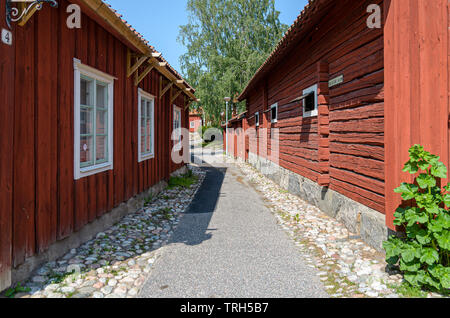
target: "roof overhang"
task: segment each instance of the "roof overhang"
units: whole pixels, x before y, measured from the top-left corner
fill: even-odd
[[[198,101],[194,94],[195,90],[184,80],[180,74],[173,69],[167,61],[162,57],[161,53],[157,52],[132,26],[122,19],[120,14],[116,12],[107,4],[101,0],[68,0],[75,4],[78,4],[85,14],[98,23],[135,52],[149,57],[149,63],[153,63],[155,69],[165,77],[176,85],[187,96],[194,101]]]
[[[246,86],[238,98],[239,102],[245,100],[248,96],[251,90],[256,87],[260,80],[264,78],[267,73],[275,67],[289,53],[291,49],[304,39],[311,29],[318,25],[322,18],[330,8],[336,5],[340,5],[339,1],[331,0],[309,0],[309,2],[302,11],[293,24],[288,30],[272,52],[266,60],[260,67]]]

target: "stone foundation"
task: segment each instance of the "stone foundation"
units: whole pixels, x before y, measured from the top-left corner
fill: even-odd
[[[152,195],[156,195],[165,189],[169,185],[164,181],[163,181],[123,203],[106,214],[83,227],[80,231],[74,233],[69,237],[63,240],[57,242],[50,246],[48,250],[44,252],[26,259],[25,263],[12,270],[11,275],[11,283],[12,285],[25,280],[36,270],[44,264],[50,262],[55,261],[68,253],[71,249],[76,248],[85,243],[93,239],[97,234],[110,228],[120,221],[124,217],[130,214],[135,213],[143,206],[145,199]],[[185,166],[170,175],[177,176],[187,173],[187,167]]]
[[[249,153],[249,163],[271,180],[278,184],[284,189],[311,204],[319,208],[325,213],[341,222],[346,226],[348,230],[360,236],[368,244],[379,251],[383,251],[382,242],[388,238],[389,232],[386,224],[384,215],[368,207],[326,187],[322,187],[309,179],[297,174],[253,153]]]

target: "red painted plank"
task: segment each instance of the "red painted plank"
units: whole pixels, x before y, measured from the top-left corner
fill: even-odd
[[[14,114],[14,74],[15,56],[14,51],[16,40],[14,30],[13,31],[13,42],[11,47],[0,42],[0,83],[3,83],[0,87],[0,149],[8,149],[11,151],[3,151],[0,157],[0,290],[9,287],[11,280],[12,248],[12,202],[13,180],[13,150]],[[5,2],[0,0],[0,28],[6,28],[5,17]]]
[[[36,42],[38,45],[36,59],[36,104],[36,169],[36,230],[38,251],[42,252],[48,249],[51,244],[56,241],[57,235],[57,199],[54,194],[57,194],[57,163],[58,159],[57,148],[57,129],[58,125],[57,118],[57,84],[58,80],[57,75],[57,64],[53,62],[57,60],[57,38],[52,35],[52,31],[58,23],[57,11],[49,10],[42,10],[41,14],[36,15]]]
[[[58,28],[58,88],[57,92],[58,104],[58,201],[58,238],[63,239],[67,237],[73,232],[74,226],[74,170],[73,166],[74,156],[74,100],[73,96],[74,84],[73,76],[67,76],[67,74],[73,74],[73,58],[75,54],[75,43],[78,38],[73,30],[64,27],[66,23],[66,14],[62,5],[58,9],[58,15],[59,19]]]
[[[35,89],[34,85],[35,81],[35,58],[34,54],[35,36],[35,24],[34,19],[30,19],[24,27],[16,29],[16,66],[15,89],[14,144],[14,191],[13,195],[14,213],[13,242],[13,254],[14,266],[18,266],[24,262],[26,257],[33,255],[36,247],[35,234],[35,139]]]

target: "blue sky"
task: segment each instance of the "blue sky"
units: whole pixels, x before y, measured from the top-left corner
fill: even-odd
[[[108,3],[115,9],[139,32],[159,51],[163,54],[164,58],[180,73],[179,58],[186,50],[177,40],[179,30],[179,26],[187,23],[186,0],[105,0]],[[280,11],[280,22],[291,25],[299,14],[306,4],[308,0],[275,0],[277,10]]]

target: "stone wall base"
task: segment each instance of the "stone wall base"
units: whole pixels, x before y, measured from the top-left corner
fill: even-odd
[[[26,259],[24,263],[11,271],[11,286],[19,282],[26,280],[36,270],[46,263],[55,261],[68,253],[71,249],[76,248],[85,243],[93,239],[97,234],[110,228],[116,224],[124,217],[130,214],[134,214],[141,209],[146,198],[152,195],[156,195],[165,189],[169,185],[165,180],[161,182],[123,203],[106,214],[83,227],[80,231],[73,233],[70,237],[52,244],[47,251]],[[187,172],[187,167],[185,165],[170,176],[178,176]],[[5,285],[5,288],[9,287]]]
[[[249,152],[249,163],[271,180],[278,184],[284,189],[297,196],[309,203],[319,208],[325,213],[343,223],[349,231],[358,235],[368,244],[379,251],[383,251],[382,242],[386,240],[390,233],[386,224],[384,215],[331,189],[321,186],[307,178],[297,174],[278,165],[267,159],[258,156]]]

